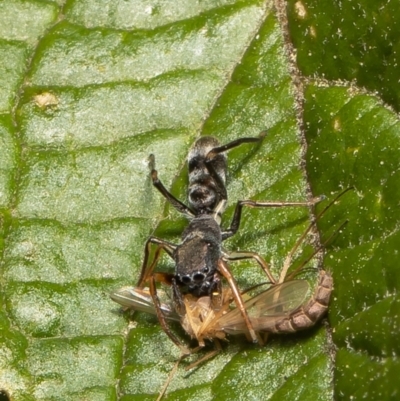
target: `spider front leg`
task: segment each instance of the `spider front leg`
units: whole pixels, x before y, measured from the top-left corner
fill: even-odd
[[[145,284],[153,274],[153,272],[161,255],[161,251],[164,250],[172,259],[174,250],[176,249],[176,245],[162,239],[156,237],[150,236],[146,242],[145,247],[144,257],[139,280],[137,285],[139,288],[143,288]],[[150,255],[151,245],[153,244],[157,245],[155,252],[154,257],[150,265],[148,265]]]
[[[185,215],[190,218],[194,218],[195,214],[189,207],[179,200],[168,191],[158,177],[158,173],[155,167],[155,157],[152,153],[149,157],[149,165],[151,172],[151,177],[153,185],[167,200],[177,211]]]
[[[244,320],[248,330],[248,334],[253,342],[263,345],[264,343],[261,337],[254,329],[246,309],[244,303],[241,293],[234,278],[225,261],[221,258],[218,263],[218,268],[219,272],[223,275],[228,282],[231,289],[233,297],[238,309],[239,309]]]
[[[166,318],[162,310],[161,303],[157,293],[156,282],[161,282],[174,287],[174,296],[180,290],[176,288],[175,280],[171,274],[165,273],[153,272],[161,255],[161,252],[164,251],[172,258],[174,250],[176,249],[176,245],[156,237],[149,237],[145,245],[145,250],[141,273],[138,283],[138,288],[143,288],[146,283],[149,283],[151,297],[152,297],[157,317],[163,330],[167,335],[180,349],[183,354],[184,355],[192,353],[185,345],[184,346],[171,330],[166,320]],[[149,265],[150,252],[152,243],[153,244],[157,245],[153,259]]]
[[[261,133],[259,137],[241,138],[228,143],[224,145],[219,146],[212,149],[207,153],[205,160],[205,165],[210,175],[213,179],[216,184],[216,188],[215,189],[219,196],[219,199],[227,201],[227,193],[226,189],[225,182],[222,181],[221,176],[217,172],[214,167],[213,162],[216,156],[240,145],[246,143],[253,143],[261,141],[265,135],[265,133]]]
[[[156,282],[154,274],[149,278],[150,284],[150,294],[153,300],[157,317],[163,330],[175,345],[179,347],[183,355],[187,355],[191,354],[190,349],[183,345],[179,339],[175,335],[171,330],[162,311],[161,307],[161,303],[157,294]]]

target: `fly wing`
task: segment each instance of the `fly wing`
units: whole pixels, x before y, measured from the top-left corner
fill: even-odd
[[[276,323],[288,317],[300,307],[304,303],[309,287],[308,282],[304,280],[295,280],[276,285],[244,302],[244,305],[246,309],[253,327],[257,331],[274,331]],[[233,334],[247,333],[247,327],[239,309],[235,308],[219,318],[217,323],[226,333]]]
[[[138,311],[145,312],[151,314],[156,315],[156,310],[154,305],[153,300],[148,290],[139,288],[126,286],[119,289],[111,293],[110,296],[111,299],[124,307],[132,309]],[[161,309],[164,315],[168,320],[172,320],[179,321],[180,319],[178,314],[173,310],[172,304],[163,302],[161,305]],[[158,295],[162,297],[161,291],[158,291]]]

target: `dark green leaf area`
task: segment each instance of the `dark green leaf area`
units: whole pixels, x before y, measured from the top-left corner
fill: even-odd
[[[326,267],[333,271],[335,281],[334,300],[330,308],[330,320],[334,326],[355,315],[374,305],[390,294],[397,292],[400,287],[399,261],[399,255],[396,250],[400,239],[400,233],[396,232],[382,241],[367,242],[361,245],[347,249],[332,251],[325,260]],[[351,225],[338,235],[342,237],[341,246],[343,246],[346,238],[346,231],[351,229]],[[375,317],[375,322],[382,322],[382,318],[378,313]]]
[[[334,301],[331,305],[330,310],[330,321],[334,327],[345,319],[351,318],[358,313],[362,311],[365,307],[373,305],[387,294],[387,285],[381,269],[372,262],[380,257],[375,257],[374,251],[371,247],[371,243],[367,243],[351,249],[339,251],[339,250],[330,252],[325,259],[326,268],[332,271],[335,281],[333,297]],[[341,235],[345,236],[345,230]],[[346,229],[350,230],[351,226]]]
[[[345,88],[320,88],[310,85],[306,91],[306,105],[305,114],[309,147],[307,158],[308,175],[314,192],[334,195],[346,188],[353,187],[317,222],[324,236],[328,238],[346,219],[349,223],[339,231],[327,246],[329,251],[324,261],[325,267],[332,271],[334,279],[334,290],[328,316],[333,327],[333,340],[339,348],[335,368],[335,398],[340,399],[368,399],[391,400],[398,392],[398,380],[393,378],[395,373],[398,377],[399,334],[399,307],[398,293],[400,285],[398,244],[400,240],[399,224],[400,216],[398,205],[400,181],[400,129],[397,117],[389,110],[384,108],[374,97],[349,91]]]
[[[300,367],[296,374],[288,378],[282,386],[275,392],[271,398],[271,401],[277,401],[285,398],[291,400],[308,401],[319,400],[317,401],[332,400],[332,395],[333,389],[332,387],[330,370],[331,368],[331,362],[326,354],[321,354],[309,360],[308,363]]]
[[[397,296],[391,296],[381,301],[359,313],[352,319],[344,322],[336,326],[334,334],[335,343],[339,346],[344,347],[348,347],[353,350],[366,350],[370,356],[387,357],[400,356],[400,345],[398,339],[400,335],[400,298]]]
[[[313,375],[317,375],[326,372],[330,363],[328,357],[324,356],[325,338],[324,330],[320,330],[317,336],[313,337],[308,334],[278,337],[263,348],[250,348],[238,354],[229,362],[224,370],[213,383],[212,387],[214,396],[218,399],[236,399],[236,391],[240,388],[240,394],[246,394],[248,399],[259,399],[259,395],[263,394],[266,399],[272,399],[279,394],[293,394],[294,399],[298,399],[299,393],[296,387],[298,382],[304,382],[304,375],[308,372]],[[330,392],[328,383],[329,377],[319,377],[319,385],[315,382],[311,384],[307,381],[306,388],[314,398],[309,399],[329,400],[329,396],[326,391]]]
[[[390,357],[382,360],[372,360],[364,354],[359,354],[348,350],[340,349],[337,354],[336,361],[337,362],[334,375],[335,381],[335,386],[338,390],[335,394],[336,400],[347,400],[350,398],[355,401],[362,400],[372,400],[393,401],[397,400],[400,389],[400,384],[398,378],[400,366],[399,360]]]
[[[332,80],[355,80],[359,86],[367,88],[371,91],[378,91],[385,101],[391,104],[398,110],[400,105],[398,74],[399,51],[399,27],[397,22],[400,17],[400,10],[396,3],[383,1],[357,0],[350,0],[342,3],[329,1],[309,0],[298,2],[291,0],[289,4],[289,24],[291,36],[297,50],[297,63],[305,75],[312,76],[317,75]]]
[[[279,93],[279,87],[288,80],[288,67],[285,53],[283,51],[283,44],[282,37],[277,32],[276,18],[272,12],[267,17],[257,35],[257,38],[251,43],[244,56],[244,62],[237,66],[232,77],[233,81],[239,84],[252,86],[253,87],[268,87],[270,91],[274,87],[275,93]]]
[[[227,86],[219,99],[210,116],[205,123],[203,132],[208,135],[226,135],[230,139],[246,136],[256,136],[262,131],[268,130],[277,125],[293,119],[294,104],[291,92],[289,71],[282,50],[283,41],[279,33],[279,28],[275,17],[271,13],[265,21],[257,35],[243,56],[243,60],[234,71],[231,82]],[[285,140],[294,139],[291,135],[285,135]]]
[[[357,207],[352,210],[353,214],[350,223],[354,229],[346,231],[354,244],[380,237],[394,230],[400,218],[400,211],[397,205],[399,186],[395,184],[400,180],[399,137],[399,125],[394,115],[388,110],[382,107],[373,97],[362,95],[354,96],[348,93],[346,103],[338,109],[334,102],[325,102],[326,97],[336,97],[338,93],[342,96],[348,91],[344,88],[319,88],[311,86],[307,88],[305,117],[308,127],[309,150],[307,155],[308,167],[314,193],[337,193],[339,189],[354,186],[359,199]],[[330,118],[321,118],[320,109],[324,117],[331,113]]]
[[[213,113],[207,121],[204,128],[204,133],[208,135],[219,136],[223,134],[230,139],[244,137],[258,136],[261,131],[265,131],[287,119],[293,119],[293,99],[290,95],[290,87],[287,81],[282,81],[278,87],[272,86],[249,87],[239,83],[231,83],[226,89],[218,101]],[[289,134],[284,140],[288,141],[291,138]]]

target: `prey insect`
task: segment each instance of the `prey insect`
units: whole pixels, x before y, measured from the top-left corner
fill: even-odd
[[[244,304],[253,327],[259,333],[291,333],[309,328],[315,324],[324,315],[327,310],[333,286],[332,276],[327,272],[321,269],[315,293],[306,301],[309,285],[306,280],[293,280],[273,285],[269,288],[252,297],[245,299]],[[239,308],[232,306],[233,296],[230,288],[223,288],[220,293],[197,298],[190,294],[183,295],[183,300],[186,311],[182,314],[176,309],[172,300],[159,304],[168,321],[179,321],[184,329],[192,338],[197,340],[199,346],[193,350],[196,351],[204,347],[206,339],[214,343],[215,349],[188,367],[190,369],[215,356],[221,349],[219,341],[225,339],[229,335],[247,334],[247,327]],[[149,290],[132,287],[124,287],[111,294],[112,299],[125,307],[155,315],[157,314],[153,300]]]
[[[270,272],[267,264],[257,253],[248,251],[226,252],[222,247],[222,242],[232,236],[239,230],[243,206],[255,208],[293,206],[311,206],[320,201],[320,197],[304,202],[264,202],[249,200],[237,201],[230,228],[226,229],[221,228],[221,216],[227,204],[226,178],[227,162],[226,151],[246,143],[260,142],[265,134],[261,134],[258,138],[242,138],[221,146],[214,137],[202,137],[195,143],[188,156],[189,178],[188,200],[189,206],[185,205],[168,191],[159,179],[155,164],[155,157],[150,155],[151,175],[153,184],[174,208],[190,219],[189,224],[183,232],[180,244],[174,244],[165,240],[152,236],[146,241],[143,264],[137,286],[142,289],[148,284],[158,319],[163,329],[173,342],[184,350],[179,340],[170,330],[157,295],[156,281],[171,285],[176,309],[185,312],[184,295],[189,294],[195,297],[209,296],[215,292],[220,292],[221,276],[226,279],[231,289],[234,301],[246,325],[248,335],[253,342],[264,342],[254,329],[245,307],[241,293],[229,268],[227,261],[246,259],[254,259],[265,272],[270,282],[275,283],[275,279]],[[175,271],[173,275],[154,271],[163,250],[175,261]],[[151,261],[151,245],[156,247]]]
[[[314,325],[325,313],[328,307],[333,284],[332,276],[321,269],[316,291],[309,300],[305,301],[309,287],[307,280],[294,280],[275,285],[252,297],[247,297],[246,293],[241,294],[245,297],[244,306],[247,311],[253,327],[258,333],[290,333],[305,329]],[[159,305],[168,321],[179,321],[184,329],[192,339],[197,340],[198,346],[192,350],[193,354],[204,347],[206,339],[214,344],[214,349],[209,352],[186,367],[189,370],[214,357],[222,350],[220,340],[225,340],[227,335],[247,334],[247,326],[240,311],[232,303],[233,298],[231,289],[224,286],[220,293],[197,298],[190,294],[183,295],[185,310],[183,314],[176,309],[173,300],[169,299]],[[110,295],[112,299],[125,307],[155,315],[157,314],[152,297],[148,289],[142,289],[131,287],[124,287]],[[156,401],[161,400],[181,361],[188,354],[182,354],[175,364]]]

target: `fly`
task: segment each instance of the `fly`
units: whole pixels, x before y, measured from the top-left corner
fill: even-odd
[[[321,270],[315,293],[308,302],[304,303],[310,286],[306,280],[293,280],[275,285],[244,301],[245,306],[255,330],[273,333],[290,333],[311,327],[324,315],[327,309],[333,285],[332,276],[328,272]],[[230,289],[225,288],[218,294],[197,298],[189,294],[183,296],[187,315],[181,315],[175,309],[172,301],[161,302],[161,309],[169,321],[180,321],[186,332],[198,341],[200,346],[204,346],[204,340],[212,340],[216,338],[225,338],[227,334],[246,334],[245,323],[238,308],[231,308],[233,298]],[[156,310],[149,289],[125,286],[111,294],[112,299],[124,307],[156,315]],[[216,297],[221,300],[217,302],[213,301]]]
[[[321,269],[315,293],[306,301],[309,285],[306,280],[293,280],[274,285],[254,296],[244,300],[244,306],[248,314],[253,327],[258,333],[292,333],[312,327],[317,321],[323,317],[327,310],[333,286],[332,276],[327,272]],[[188,367],[189,369],[214,356],[219,352],[221,348],[218,340],[224,340],[227,334],[234,335],[247,334],[247,326],[239,309],[232,304],[233,298],[230,288],[223,288],[221,293],[197,298],[188,293],[182,297],[185,307],[185,314],[180,314],[175,308],[172,300],[161,303],[160,307],[168,321],[180,321],[181,325],[191,338],[196,339],[200,348],[205,347],[205,339],[214,342],[215,350],[210,352],[203,358]],[[124,287],[111,294],[111,298],[124,307],[157,315],[155,307],[149,289],[141,289],[133,287]]]

